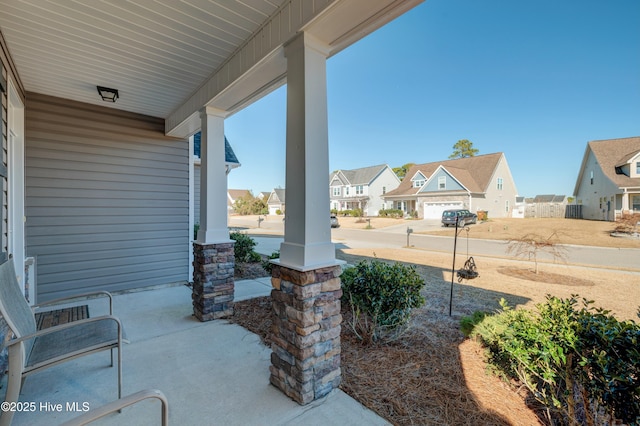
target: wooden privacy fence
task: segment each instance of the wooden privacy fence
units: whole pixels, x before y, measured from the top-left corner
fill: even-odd
[[[582,218],[582,205],[572,205],[549,203],[534,203],[525,205],[525,218]]]

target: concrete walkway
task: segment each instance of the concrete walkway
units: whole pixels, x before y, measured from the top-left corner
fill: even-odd
[[[171,425],[382,425],[388,423],[341,391],[336,389],[326,397],[306,406],[301,406],[290,399],[269,383],[270,349],[261,344],[258,336],[224,320],[201,323],[192,316],[191,290],[184,286],[172,286],[114,296],[115,313],[123,322],[130,343],[123,348],[124,395],[148,388],[159,388],[168,398]],[[117,398],[117,370],[109,367],[109,354],[104,352],[55,367],[27,378],[20,397],[20,402],[35,402],[36,411],[16,413],[13,425],[56,425],[79,414],[67,410],[67,403],[94,408]],[[160,417],[159,403],[153,399],[125,409],[122,413],[112,415],[97,424],[118,425],[158,425]],[[270,278],[236,282],[236,300],[270,294]],[[97,299],[89,302],[90,316],[105,314],[107,307]],[[46,409],[62,403],[62,411]]]

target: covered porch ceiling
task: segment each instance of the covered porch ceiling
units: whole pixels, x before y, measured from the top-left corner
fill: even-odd
[[[144,0],[129,1],[115,0],[91,1],[64,0],[3,0],[0,10],[0,29],[14,63],[10,65],[22,81],[15,82],[21,90],[115,108],[165,119],[165,134],[186,138],[201,127],[198,112],[204,106],[213,107],[230,115],[267,94],[286,82],[286,62],[282,47],[301,31],[305,31],[327,46],[330,57],[423,1],[417,0]],[[118,89],[120,98],[115,103],[104,103],[99,96],[96,85]]]

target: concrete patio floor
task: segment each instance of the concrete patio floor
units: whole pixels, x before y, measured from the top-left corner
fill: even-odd
[[[378,425],[389,424],[340,390],[335,390],[326,397],[306,406],[300,406],[269,383],[270,349],[261,344],[258,336],[241,327],[223,320],[201,323],[192,316],[191,291],[187,286],[172,286],[114,296],[115,315],[122,320],[129,343],[123,347],[123,396],[143,389],[156,388],[165,393],[169,402],[170,423],[176,425]],[[66,410],[67,403],[77,403],[81,409],[86,402],[90,410],[117,398],[117,369],[109,367],[109,354],[105,352],[60,365],[27,378],[20,397],[20,402],[35,402],[37,409],[33,412],[17,412],[12,425],[54,425],[79,415]],[[159,401],[148,400],[110,416],[94,424],[121,425],[158,425],[160,421]],[[236,282],[236,301],[269,294],[271,287],[269,278]],[[90,317],[107,313],[105,301],[93,300],[89,302]],[[62,412],[49,411],[40,403],[63,404]]]

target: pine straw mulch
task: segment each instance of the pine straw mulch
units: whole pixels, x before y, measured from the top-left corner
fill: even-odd
[[[525,397],[495,377],[487,374],[482,348],[475,342],[462,338],[457,321],[439,315],[421,311],[414,315],[412,328],[406,331],[402,337],[391,343],[377,343],[367,346],[361,344],[349,327],[351,313],[347,306],[342,306],[342,314],[344,319],[341,336],[342,390],[395,425],[537,425],[542,424],[533,412],[523,403]],[[234,315],[230,320],[259,335],[265,345],[270,346],[271,318],[271,300],[268,296],[235,303]]]
[[[530,281],[569,286],[589,287],[595,285],[593,281],[578,277],[541,271],[535,272],[534,270],[516,267],[505,267],[497,269],[497,272],[511,277],[523,279]]]

